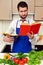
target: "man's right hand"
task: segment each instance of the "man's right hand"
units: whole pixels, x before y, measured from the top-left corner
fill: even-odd
[[[3,37],[3,41],[5,42],[9,42],[10,43],[14,41],[14,37],[11,37],[6,35],[6,36]]]

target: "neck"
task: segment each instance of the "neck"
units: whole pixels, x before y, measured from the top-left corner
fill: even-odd
[[[25,18],[21,18],[21,20],[25,20]]]
[[[22,22],[26,21],[24,20],[26,19],[21,19]]]

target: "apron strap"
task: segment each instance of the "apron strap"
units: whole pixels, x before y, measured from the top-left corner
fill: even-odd
[[[18,21],[17,19],[16,28],[17,28]]]
[[[29,20],[28,18],[28,22],[29,24]]]

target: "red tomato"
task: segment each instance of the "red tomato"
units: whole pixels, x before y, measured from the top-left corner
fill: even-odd
[[[22,58],[22,60],[25,64],[26,62],[27,64],[28,58]]]
[[[19,63],[20,60],[18,58],[14,58],[13,60],[16,64],[20,64]]]
[[[24,61],[20,60],[19,63],[19,65],[24,65]]]

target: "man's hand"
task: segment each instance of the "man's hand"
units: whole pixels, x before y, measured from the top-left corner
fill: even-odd
[[[29,33],[28,31],[27,36],[31,39],[35,38],[34,37],[34,35],[32,31]]]
[[[6,35],[6,36],[3,37],[3,41],[8,42],[10,43],[14,41],[14,37],[11,37]]]

